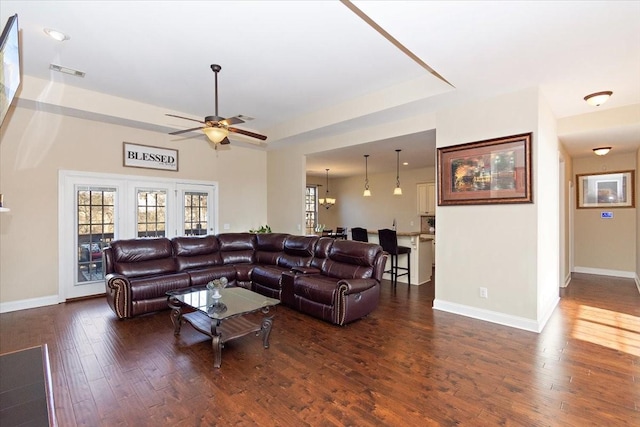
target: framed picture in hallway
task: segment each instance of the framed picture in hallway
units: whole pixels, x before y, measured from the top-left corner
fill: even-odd
[[[577,208],[581,209],[586,208],[635,208],[635,190],[634,185],[635,181],[633,169],[626,171],[607,172],[587,174],[580,174],[576,175],[577,189]]]
[[[502,204],[509,203],[533,203],[532,191],[531,146],[532,133],[522,134],[488,140],[438,148],[437,166],[438,170],[438,205]]]

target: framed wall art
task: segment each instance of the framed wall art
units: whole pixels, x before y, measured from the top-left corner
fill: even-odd
[[[172,171],[178,171],[178,150],[169,149],[158,147],[134,144],[127,142],[123,142],[123,165],[126,167],[133,167],[165,170]]]
[[[488,140],[438,148],[437,166],[438,170],[438,205],[502,204],[511,203],[533,203],[532,189],[531,146],[532,133],[522,134]]]
[[[586,208],[635,208],[635,190],[634,185],[635,181],[633,169],[626,171],[607,172],[576,175],[577,189],[577,208],[581,209]]]

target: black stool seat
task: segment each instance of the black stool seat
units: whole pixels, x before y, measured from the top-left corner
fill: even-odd
[[[398,246],[397,239],[397,234],[395,230],[387,229],[378,229],[379,242],[385,252],[389,253],[391,262],[391,269],[384,272],[386,273],[390,273],[393,285],[396,286],[398,277],[406,275],[407,277],[407,282],[410,286],[410,269],[411,247]],[[407,267],[402,267],[398,266],[398,256],[407,254]],[[403,273],[399,273],[399,270],[406,271]]]

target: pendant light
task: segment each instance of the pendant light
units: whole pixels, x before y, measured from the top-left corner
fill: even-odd
[[[363,193],[363,197],[369,197],[372,195],[370,189],[369,190],[368,171],[368,159],[369,155],[367,154],[368,155],[364,155],[365,159],[365,188]]]
[[[330,198],[329,195],[329,170],[331,170],[327,168],[326,171],[326,189],[325,198],[322,198],[318,200],[319,205],[320,205],[328,209],[336,203],[336,199],[334,198]]]
[[[400,186],[399,173],[399,154],[401,150],[400,149],[396,149],[397,157],[397,171],[396,182],[396,186],[393,193],[395,195],[402,195],[402,190]]]

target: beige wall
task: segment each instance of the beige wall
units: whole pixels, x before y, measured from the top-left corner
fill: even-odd
[[[541,99],[537,89],[531,89],[482,102],[444,111],[437,114],[437,146],[442,147],[533,131],[533,151],[534,204],[458,206],[440,206],[436,208],[438,240],[436,247],[436,298],[433,307],[533,330],[540,330],[556,304],[559,272],[558,259],[559,188],[558,183],[558,144],[553,117]],[[485,299],[479,297],[479,287],[487,287],[489,297]]]
[[[561,228],[561,243],[560,252],[562,250],[560,262],[560,283],[563,287],[569,284],[571,277],[571,251],[572,239],[571,228],[573,211],[572,198],[572,192],[574,183],[573,168],[573,161],[561,143],[559,146],[560,168],[563,168],[563,172],[564,180],[560,182],[561,200],[560,198],[561,208],[560,216]]]
[[[11,212],[0,214],[0,303],[47,297],[58,294],[58,270],[69,266],[58,265],[58,170],[72,170],[219,182],[218,227],[228,223],[232,231],[245,231],[267,221],[266,152],[237,146],[215,152],[203,138],[173,141],[166,134],[82,119],[25,108],[16,108],[3,125],[0,142],[0,192],[4,194],[4,202]],[[179,172],[174,172],[122,167],[122,141],[179,149]]]
[[[636,243],[633,237],[637,234],[636,208],[576,209],[576,201],[572,200],[575,221],[574,234],[575,262],[575,271],[605,274],[625,275],[632,278],[636,270]],[[605,156],[592,156],[574,159],[573,164],[574,181],[575,175],[589,173],[596,173],[608,171],[636,170],[636,157],[629,153],[617,154],[613,151]],[[601,211],[612,211],[614,215],[613,219],[600,219]]]

